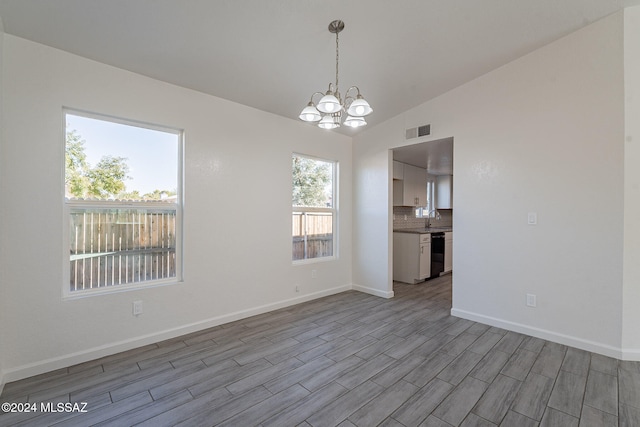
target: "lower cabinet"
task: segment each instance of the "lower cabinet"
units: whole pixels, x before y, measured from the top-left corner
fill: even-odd
[[[453,236],[453,232],[445,232],[445,245],[444,268],[444,272],[452,272],[452,254]]]
[[[416,283],[424,280],[430,277],[431,255],[431,238],[430,234],[425,234],[393,232],[393,280],[408,283]]]
[[[431,245],[430,241],[424,242],[421,241],[420,245],[419,264],[419,271],[418,280],[424,280],[430,277],[431,269]],[[429,234],[425,236],[430,236]]]

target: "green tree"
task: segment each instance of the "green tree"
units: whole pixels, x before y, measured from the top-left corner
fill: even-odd
[[[165,196],[172,196],[178,193],[174,190],[157,190],[141,195],[139,190],[127,191],[125,183],[125,179],[129,179],[129,167],[126,162],[128,158],[112,156],[103,156],[94,168],[88,163],[85,151],[85,142],[75,130],[68,130],[66,134],[65,159],[66,163],[65,174],[65,184],[67,197],[108,199],[115,198],[129,200],[160,200]]]
[[[141,195],[139,191],[135,190],[128,192],[127,191],[119,193],[117,197],[118,199],[133,200],[161,200],[165,197],[175,196],[178,192],[174,190],[159,190],[157,189],[152,192]]]
[[[103,199],[112,198],[124,191],[126,187],[124,181],[128,176],[129,167],[126,163],[127,158],[110,156],[103,156],[95,167],[91,167],[87,160],[85,152],[85,142],[75,130],[68,130],[66,134],[65,157],[65,185],[67,195],[80,198],[86,198],[91,197]]]
[[[68,193],[77,197],[82,197],[90,184],[86,176],[89,166],[86,157],[84,143],[86,142],[77,134],[75,130],[67,131],[66,137],[65,156],[66,167],[65,170],[65,185]]]
[[[144,200],[160,200],[164,197],[172,196],[177,194],[177,191],[161,190],[156,189],[153,192],[145,194],[142,196]]]
[[[140,195],[140,194],[138,190],[134,190],[132,191],[126,191],[122,192],[117,195],[117,198],[123,200],[142,200],[144,196]]]
[[[325,207],[331,198],[330,189],[327,188],[331,181],[332,176],[331,163],[316,160],[297,156],[293,156],[293,193],[292,198],[293,206],[302,206]]]
[[[130,177],[127,176],[129,168],[124,157],[116,157],[108,155],[102,157],[96,166],[88,171],[86,175],[89,180],[90,184],[87,191],[90,196],[105,199],[114,197],[126,189],[124,180]]]

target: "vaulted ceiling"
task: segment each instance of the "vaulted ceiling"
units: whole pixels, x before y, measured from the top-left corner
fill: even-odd
[[[298,115],[314,91],[326,91],[335,74],[335,36],[326,29],[331,20],[342,19],[346,25],[340,36],[340,91],[356,84],[375,110],[367,119],[370,125],[386,120],[626,6],[640,4],[638,0],[348,0],[0,0],[0,14],[5,32],[115,66],[297,120]],[[352,134],[355,130],[342,128],[341,132]]]

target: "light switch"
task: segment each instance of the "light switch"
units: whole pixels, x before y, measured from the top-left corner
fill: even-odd
[[[526,297],[526,305],[529,307],[534,307],[534,309],[537,305],[537,300],[536,295],[532,294],[527,294]]]
[[[528,214],[527,221],[528,225],[537,225],[537,213],[535,212],[529,212]]]
[[[143,312],[143,308],[142,303],[144,303],[140,300],[136,300],[138,301],[133,301],[132,306],[133,314],[134,316],[138,316],[142,314]]]

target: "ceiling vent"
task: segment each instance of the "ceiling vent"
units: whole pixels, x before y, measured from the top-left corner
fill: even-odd
[[[430,135],[430,125],[423,125],[417,127],[406,129],[405,134],[405,139],[410,139],[417,138],[425,136]]]

